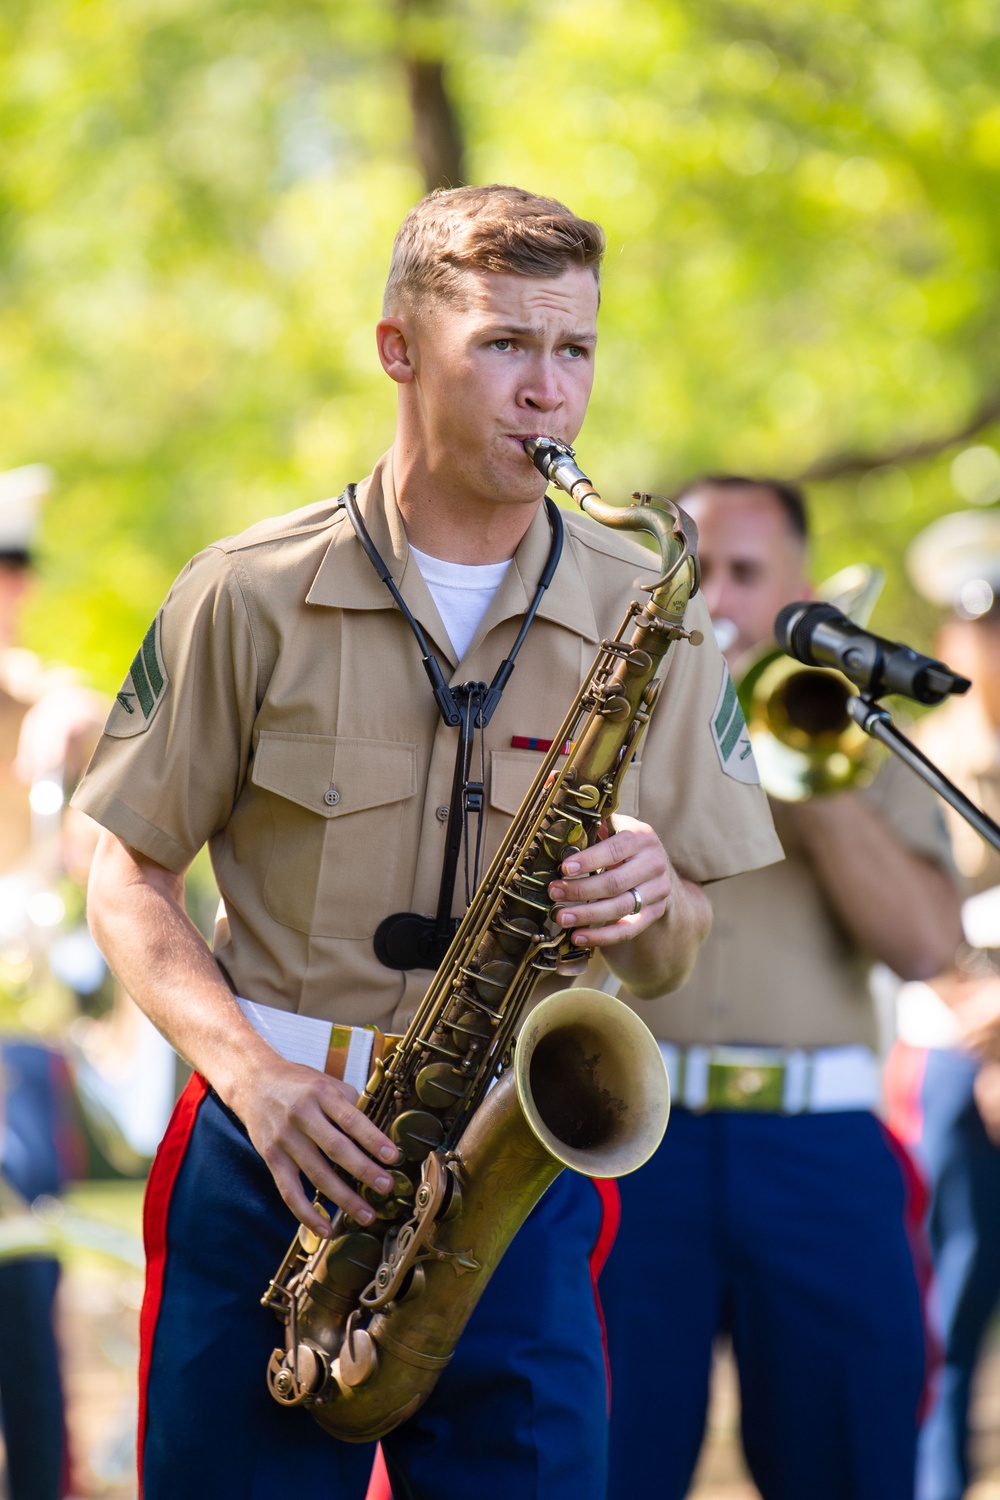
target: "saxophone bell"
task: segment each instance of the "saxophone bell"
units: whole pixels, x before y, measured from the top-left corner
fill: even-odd
[[[599,990],[581,987],[557,992],[541,1002],[527,1017],[518,1039],[513,1066],[518,1098],[526,1121],[541,1144],[562,1165],[591,1177],[619,1177],[638,1169],[653,1155],[663,1138],[669,1118],[670,1092],[665,1064],[658,1047],[645,1023],[616,999]]]

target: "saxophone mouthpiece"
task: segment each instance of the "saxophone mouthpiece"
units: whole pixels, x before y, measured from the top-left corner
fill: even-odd
[[[588,496],[599,497],[590,480],[576,464],[574,449],[569,445],[550,437],[536,436],[523,439],[523,447],[540,473],[550,482],[562,489],[581,505]]]

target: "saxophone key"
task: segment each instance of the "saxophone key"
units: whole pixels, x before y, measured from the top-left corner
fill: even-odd
[[[628,652],[626,657],[627,669],[631,675],[644,676],[653,668],[653,659],[650,653],[640,648],[635,648]]]
[[[321,1265],[315,1272],[316,1279],[341,1292],[358,1292],[368,1285],[382,1260],[382,1240],[378,1236],[358,1230],[337,1237],[330,1243]]]
[[[444,1126],[441,1120],[427,1111],[413,1109],[402,1112],[393,1122],[388,1133],[408,1161],[422,1161],[441,1144],[444,1136]]]
[[[328,1367],[324,1353],[308,1345],[299,1345],[294,1353],[276,1348],[271,1355],[268,1370],[268,1384],[275,1399],[285,1406],[300,1405],[321,1389],[326,1380]]]
[[[348,1322],[344,1342],[334,1369],[335,1378],[351,1390],[368,1381],[377,1370],[378,1358],[376,1346],[367,1330],[356,1325],[357,1314],[353,1314]]]
[[[560,859],[563,848],[567,845],[578,847],[586,844],[586,832],[582,820],[578,817],[571,814],[556,818],[542,833],[542,844],[546,853],[556,862]]]
[[[405,1172],[397,1169],[390,1172],[392,1186],[387,1193],[380,1193],[368,1184],[361,1188],[361,1196],[371,1205],[379,1219],[392,1219],[412,1210],[415,1189],[412,1180]]]
[[[451,1030],[455,1045],[466,1054],[480,1050],[492,1035],[493,1028],[487,1016],[481,1011],[470,1009],[464,1011],[452,1025]]]
[[[462,1099],[467,1088],[465,1076],[448,1063],[438,1062],[426,1065],[418,1072],[415,1084],[416,1092],[421,1102],[436,1110],[447,1110]]]
[[[587,783],[577,788],[569,787],[565,789],[572,798],[578,809],[583,810],[593,809],[600,803],[601,794],[598,788],[592,784]]]
[[[495,959],[483,964],[478,971],[471,975],[477,991],[481,998],[488,1001],[505,995],[516,971],[516,964],[507,960]]]
[[[632,708],[627,698],[619,694],[610,694],[604,701],[600,709],[601,716],[613,722],[621,722],[631,718],[632,714]]]
[[[307,1255],[311,1255],[326,1242],[305,1225],[300,1224],[297,1233],[299,1244]],[[313,1202],[312,1207],[328,1221],[330,1216],[324,1205],[317,1197]]]
[[[495,934],[498,944],[504,952],[513,957],[520,957],[523,953],[540,935],[540,930],[536,923],[526,916],[504,917],[495,930]]]

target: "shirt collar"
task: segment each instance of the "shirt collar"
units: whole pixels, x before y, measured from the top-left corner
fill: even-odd
[[[357,486],[357,502],[372,541],[388,567],[405,603],[436,645],[450,657],[451,648],[445,628],[415,559],[411,558],[403,522],[394,497],[391,450],[378,461],[371,475]],[[355,610],[396,608],[390,593],[369,562],[343,510],[305,600],[308,604]]]
[[[391,449],[376,465],[370,477],[358,485],[357,496],[363,519],[407,606],[449,659],[455,662],[447,633],[410,549],[394,493]],[[391,596],[366,558],[343,511],[307,595],[308,604],[349,609],[395,609]],[[548,557],[551,533],[544,507],[539,507],[470,645],[468,656],[493,628],[508,619],[524,617]],[[596,643],[599,637],[590,596],[568,528],[564,548],[554,578],[542,598],[537,615]]]

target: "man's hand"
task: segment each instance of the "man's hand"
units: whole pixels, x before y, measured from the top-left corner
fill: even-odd
[[[582,947],[606,947],[632,940],[666,914],[677,877],[665,850],[653,828],[625,815],[614,815],[615,832],[605,828],[601,841],[568,856],[562,863],[563,878],[549,884],[549,896],[561,905],[554,918],[561,927],[573,930],[572,941]],[[642,909],[636,912],[633,892],[638,890]]]
[[[961,1027],[961,1045],[987,1062],[1000,1062],[1000,977],[994,974],[970,975],[954,969],[934,980],[931,986],[945,1001],[953,1011]]]
[[[824,895],[845,930],[861,950],[885,963],[904,980],[929,980],[949,965],[962,938],[959,892],[952,875],[906,843],[881,814],[860,792],[852,790],[783,805],[776,821],[780,838],[785,821],[798,834]]]
[[[47,775],[63,771],[68,781],[75,781],[82,773],[100,735],[108,710],[108,703],[96,692],[74,682],[61,682],[49,688],[24,716],[20,732],[14,770],[19,779],[28,786]]]
[[[991,1062],[983,1065],[977,1073],[974,1083],[974,1096],[976,1105],[987,1134],[993,1145],[1000,1147],[1000,1063]]]
[[[283,1060],[275,1055],[273,1065],[260,1069],[226,1101],[243,1121],[253,1144],[271,1172],[283,1200],[299,1220],[321,1237],[329,1236],[330,1222],[314,1207],[302,1184],[300,1172],[323,1194],[359,1222],[366,1225],[376,1218],[372,1209],[336,1170],[333,1162],[380,1194],[389,1192],[393,1182],[385,1169],[399,1161],[399,1149],[354,1106],[358,1095],[352,1087],[311,1068]]]

